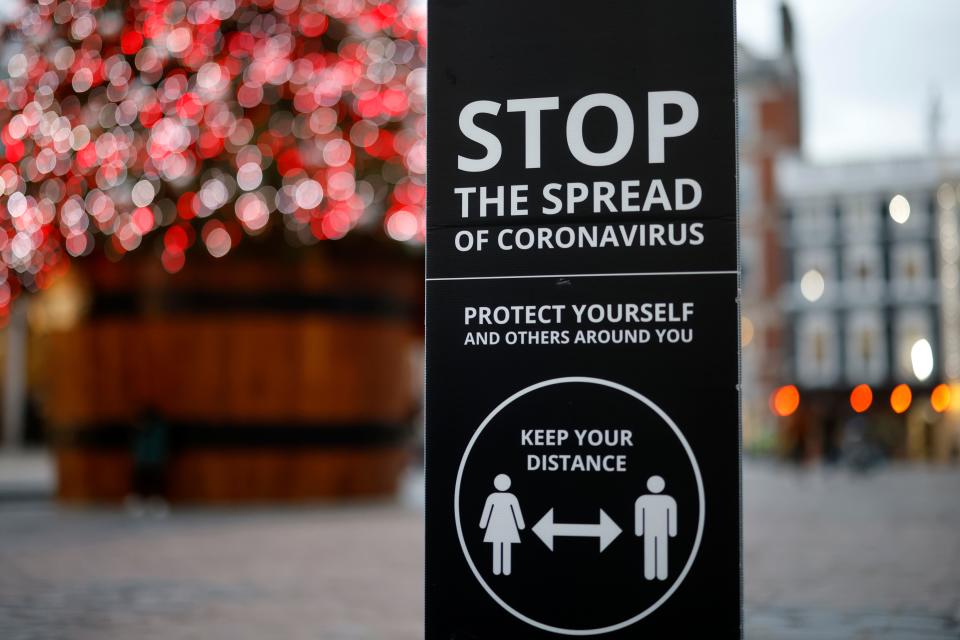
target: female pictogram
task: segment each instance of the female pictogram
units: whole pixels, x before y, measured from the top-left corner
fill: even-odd
[[[511,545],[521,543],[519,532],[525,528],[518,500],[512,493],[507,492],[511,485],[511,478],[505,474],[498,474],[494,480],[494,486],[498,491],[490,494],[486,501],[480,523],[480,527],[485,530],[484,542],[493,543],[493,575],[511,575]]]

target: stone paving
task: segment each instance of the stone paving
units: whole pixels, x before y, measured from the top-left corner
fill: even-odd
[[[422,536],[420,488],[415,475],[398,502],[288,509],[176,510],[166,519],[134,518],[122,512],[63,509],[41,501],[0,502],[0,637],[4,640],[188,640],[305,639],[318,640],[402,640],[422,638]],[[889,468],[867,476],[824,470],[802,471],[751,462],[745,469],[745,585],[748,640],[958,640],[960,632],[960,469]]]
[[[54,492],[55,476],[53,461],[45,452],[39,450],[11,451],[0,448],[0,504],[16,500],[33,500],[51,498]]]

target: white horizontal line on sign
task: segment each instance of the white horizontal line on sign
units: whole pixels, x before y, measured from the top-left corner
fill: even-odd
[[[703,275],[737,275],[737,270],[711,270],[707,271],[681,271],[647,272],[599,273],[575,274],[543,274],[521,275],[487,276],[453,277],[446,277],[426,278],[426,281],[453,281],[476,280],[519,279],[531,279],[535,278],[546,279],[580,278],[597,277],[631,277],[654,276],[680,276]]]

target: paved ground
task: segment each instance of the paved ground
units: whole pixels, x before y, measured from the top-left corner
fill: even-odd
[[[419,489],[415,477],[398,503],[302,509],[176,511],[166,520],[137,519],[120,512],[60,510],[43,501],[0,501],[0,637],[4,640],[222,639],[401,640],[422,638],[422,532]],[[802,472],[754,463],[745,470],[747,640],[957,640],[960,636],[960,470],[892,468],[867,477],[824,471]]]
[[[747,605],[747,638],[761,640],[922,640],[960,637],[960,473],[959,469],[889,468],[866,476],[837,471],[799,472],[788,468],[748,464],[745,470],[745,593]]]
[[[48,498],[53,495],[55,479],[52,461],[47,454],[42,451],[11,451],[0,448],[0,504],[16,500],[34,500]]]

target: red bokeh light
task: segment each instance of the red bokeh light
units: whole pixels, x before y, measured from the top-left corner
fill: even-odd
[[[873,400],[873,392],[869,385],[865,384],[860,384],[851,391],[850,398],[851,408],[857,413],[863,413],[869,409]]]
[[[173,3],[139,0],[117,5],[77,0],[24,3],[6,26],[5,38],[20,43],[7,62],[7,75],[0,83],[0,218],[0,287],[8,282],[12,297],[22,287],[40,289],[70,260],[105,246],[113,258],[145,246],[158,247],[162,265],[171,273],[181,269],[193,248],[195,231],[217,221],[222,232],[206,248],[225,255],[248,234],[279,230],[294,243],[339,238],[352,232],[365,208],[388,212],[382,228],[393,239],[423,241],[425,15],[405,0],[207,2],[195,0]],[[304,216],[293,195],[301,180],[316,180],[321,195]],[[252,161],[261,169],[242,185],[236,180],[239,167]],[[236,219],[237,200],[250,194],[240,207],[241,219]]]
[[[781,417],[787,417],[793,414],[799,408],[800,398],[800,393],[796,386],[792,385],[786,385],[775,390],[771,397],[771,408],[774,413]]]
[[[890,400],[891,408],[898,414],[902,414],[908,410],[912,403],[912,392],[909,386],[905,384],[900,384],[895,387],[891,393]]]

